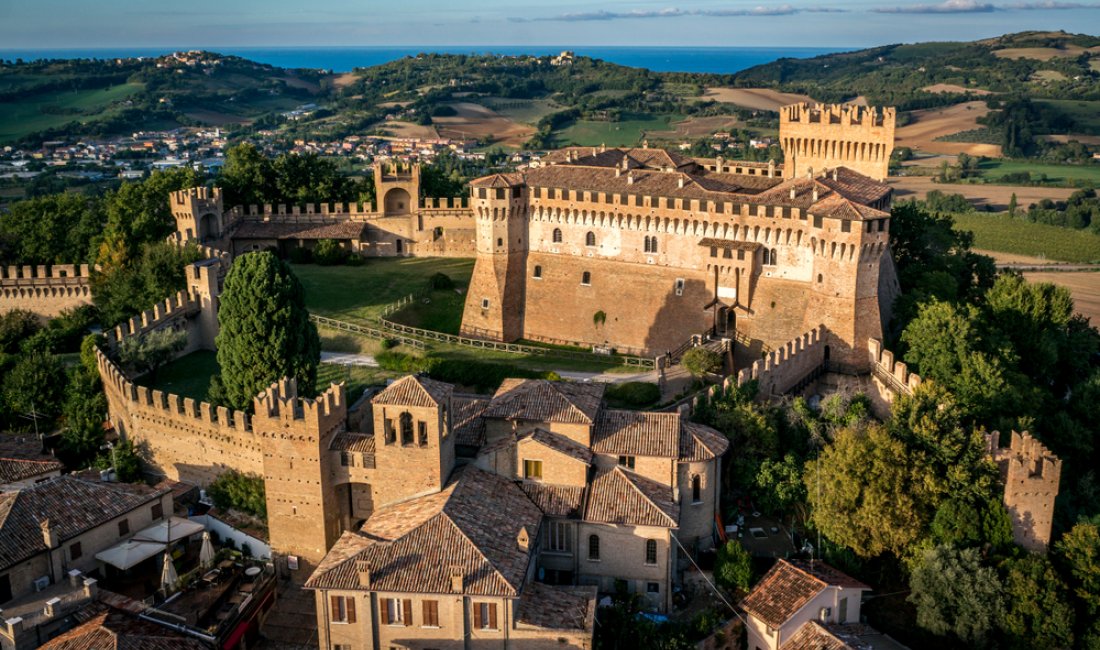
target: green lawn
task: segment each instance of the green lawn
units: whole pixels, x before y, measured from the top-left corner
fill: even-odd
[[[994,215],[975,212],[953,215],[958,228],[971,231],[975,234],[974,248],[1032,256],[1042,256],[1050,259],[1078,263],[1083,263],[1100,261],[1100,236],[1090,232],[1030,222],[1020,218],[1011,218],[1006,215]]]
[[[603,144],[610,146],[631,146],[639,144],[642,140],[646,131],[665,131],[671,129],[671,124],[683,119],[683,115],[673,114],[652,115],[638,114],[625,114],[623,120],[615,122],[580,120],[574,122],[556,134],[558,141],[564,145],[595,146]]]
[[[98,119],[118,109],[112,104],[137,94],[145,88],[143,83],[124,83],[104,89],[61,91],[34,96],[15,102],[0,102],[0,142],[12,141],[34,132],[67,124],[73,121],[86,121]]]
[[[292,265],[293,270],[304,286],[307,307],[311,312],[336,318],[376,319],[384,307],[410,294],[424,290],[430,277],[436,273],[444,273],[453,280],[457,288],[465,289],[472,273],[474,260],[451,258],[388,258],[368,260],[362,267],[342,266]],[[432,323],[447,322],[455,315],[433,313],[429,319]],[[461,319],[461,301],[457,305],[457,319]]]
[[[160,368],[151,382],[139,378],[138,383],[168,393],[172,393],[202,401],[206,400],[211,377],[218,373],[219,369],[215,351],[200,350],[184,356]]]
[[[989,182],[994,182],[1001,177],[1009,173],[1029,172],[1033,178],[1040,174],[1045,174],[1049,181],[1071,185],[1073,181],[1090,181],[1100,186],[1100,164],[1065,165],[1047,164],[1023,160],[997,159],[991,159],[981,163],[982,176]]]

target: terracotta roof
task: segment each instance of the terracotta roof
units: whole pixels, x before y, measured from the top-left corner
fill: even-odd
[[[453,390],[453,385],[414,375],[408,375],[395,381],[372,398],[372,403],[377,404],[417,407],[427,407],[446,406],[450,400]]]
[[[593,451],[604,454],[648,456],[674,458],[679,456],[681,418],[678,413],[643,412],[612,409],[604,409],[598,417],[593,435]]]
[[[529,481],[522,481],[520,486],[529,499],[546,515],[560,517],[577,518],[581,517],[586,487],[552,485]]]
[[[302,239],[309,240],[332,239],[336,240],[351,239],[360,240],[364,239],[365,222],[335,221],[329,223],[309,222],[298,223],[279,221],[261,221],[245,220],[232,233],[233,239]]]
[[[344,534],[324,558],[307,583],[306,588],[325,589],[369,590],[359,586],[356,560],[368,561],[371,571],[371,590],[448,594],[452,593],[450,566],[460,566],[463,573],[465,594],[508,597],[518,595],[531,559],[530,552],[520,548],[517,541],[520,529],[538,531],[542,514],[514,482],[471,466],[457,469],[442,492],[381,508],[369,518],[360,531]]]
[[[816,620],[810,620],[805,623],[781,646],[781,650],[908,650],[905,646],[870,626],[858,623],[840,624],[822,623]]]
[[[544,422],[590,424],[594,421],[601,403],[605,386],[599,383],[582,383],[554,382],[538,379],[506,379],[498,389],[484,413],[484,417],[514,419]]]
[[[684,461],[703,461],[722,456],[729,448],[730,444],[728,438],[710,427],[687,421],[683,421],[681,428],[679,460]]]
[[[375,443],[374,436],[370,434],[358,432],[339,432],[332,438],[329,448],[332,451],[344,451],[371,454],[375,454]]]
[[[838,638],[823,624],[815,620],[810,620],[805,623],[781,646],[781,650],[858,650],[852,646]]]
[[[517,185],[521,185],[525,182],[522,173],[512,173],[498,173],[476,179],[470,182],[471,187],[503,188]]]
[[[452,425],[456,440],[456,445],[479,447],[484,443],[485,429],[485,423],[481,415],[489,403],[489,399],[482,396],[459,394],[454,394],[452,398]]]
[[[543,446],[588,464],[592,461],[593,455],[592,451],[586,447],[562,435],[547,431],[540,428],[536,428],[519,436],[517,442],[529,439]]]
[[[742,608],[773,627],[779,627],[785,623],[818,594],[829,586],[869,590],[868,586],[819,561],[813,563],[780,559],[741,603]]]
[[[0,493],[0,568],[9,567],[25,559],[46,551],[40,523],[48,519],[62,542],[129,512],[169,492],[167,488],[158,490],[143,486],[132,486],[124,484],[87,481],[63,474],[32,486]]]
[[[38,647],[49,650],[207,650],[208,646],[196,639],[157,624],[143,620],[131,614],[113,609],[106,609],[65,633]]]
[[[596,167],[621,168],[624,158],[629,169],[642,168],[652,169],[693,167],[697,164],[693,160],[660,148],[603,148],[574,146],[553,151],[544,156],[543,162],[550,165],[568,165],[584,167]]]
[[[3,436],[0,440],[0,484],[13,483],[29,479],[52,472],[59,472],[64,469],[64,465],[54,457],[42,451],[42,444],[36,440]]]
[[[871,178],[845,167],[839,167],[817,179],[820,183],[857,202],[865,205],[877,202],[892,192],[892,188],[887,184]],[[836,180],[832,177],[835,170]]]
[[[655,526],[672,528],[678,525],[678,508],[671,488],[620,467],[616,467],[598,474],[592,482],[584,516],[585,521],[616,524]]]
[[[590,631],[594,628],[596,603],[598,589],[594,586],[553,586],[532,581],[524,587],[516,612],[516,619],[518,624],[553,630]]]

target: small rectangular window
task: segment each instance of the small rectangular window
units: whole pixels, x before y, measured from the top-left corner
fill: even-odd
[[[336,596],[330,596],[330,618],[331,622],[336,623],[350,624],[356,622],[355,601],[354,597]]]
[[[723,256],[721,256],[725,259],[732,259],[733,255],[732,254],[732,249],[726,248],[724,249],[723,250]]]
[[[393,444],[396,438],[395,425],[393,418],[384,418],[384,442],[387,444]]]
[[[422,625],[425,627],[439,627],[438,601],[432,600],[424,600],[422,603],[422,608],[423,620]]]
[[[485,310],[489,309],[490,305],[490,300],[487,298],[483,298],[481,305],[481,308]]]
[[[710,256],[715,259],[718,255],[718,251],[717,247],[713,246],[711,247],[710,248]]]
[[[499,200],[507,199],[505,188],[496,188],[495,193],[495,198]]]
[[[473,611],[474,615],[474,627],[477,629],[497,629],[497,615],[495,603],[474,603]]]
[[[151,508],[151,518],[154,520],[160,520],[163,516],[163,504],[159,503],[155,503]]]
[[[745,251],[742,249],[738,249],[737,254],[737,259],[743,261],[745,256]]]
[[[124,519],[118,522],[118,527],[119,537],[124,536],[128,534],[130,529],[128,519]]]
[[[677,278],[675,282],[675,294],[678,296],[682,296],[684,291],[685,284],[685,280],[682,278]]]
[[[340,458],[341,466],[347,467],[352,465],[351,459],[349,453],[345,451],[340,451]]]
[[[841,228],[842,232],[851,232],[851,222],[846,219],[841,221]]]
[[[69,549],[70,557],[70,561],[74,561],[82,557],[82,544],[78,541],[70,545]]]
[[[647,593],[656,594],[660,593],[660,587],[659,583],[655,582],[647,582]]]
[[[524,460],[524,479],[542,479],[542,461],[536,460]]]
[[[632,470],[635,468],[635,456],[629,455],[620,455],[618,458],[618,465]]]
[[[426,446],[428,443],[428,432],[427,423],[419,420],[417,424],[418,428],[418,444],[421,446]]]
[[[818,228],[822,228],[823,224],[823,219],[820,215],[815,215],[813,219],[813,227]]]

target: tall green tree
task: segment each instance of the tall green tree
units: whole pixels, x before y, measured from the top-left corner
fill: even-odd
[[[1001,582],[996,570],[982,565],[978,550],[973,548],[960,550],[948,545],[940,545],[926,551],[910,576],[911,594],[908,599],[917,607],[917,624],[938,635],[950,634],[972,647],[984,647],[1002,616],[1003,607]]]
[[[1028,555],[1020,558],[1006,560],[1002,566],[1005,604],[999,624],[1009,646],[1013,648],[1026,649],[1034,648],[1039,650],[1071,647],[1073,642],[1074,612],[1069,600],[1067,586],[1048,559],[1037,555]]]
[[[91,261],[89,244],[102,230],[104,216],[99,202],[77,194],[62,193],[15,202],[7,213],[0,213],[0,264],[79,264]]]
[[[261,205],[267,202],[272,202],[276,194],[273,177],[271,162],[250,143],[241,143],[226,150],[225,163],[220,172],[217,183],[223,190],[226,205]]]
[[[269,251],[245,254],[236,260],[226,278],[218,313],[220,331],[216,339],[222,397],[228,406],[240,410],[251,410],[254,397],[281,377],[296,378],[301,395],[314,395],[320,351],[319,337],[306,309],[302,286],[289,267]]]
[[[2,393],[8,407],[13,413],[26,415],[36,413],[47,418],[46,423],[59,413],[66,382],[65,373],[56,359],[50,354],[37,352],[22,356],[11,369],[4,378]],[[39,428],[44,423],[39,419]]]

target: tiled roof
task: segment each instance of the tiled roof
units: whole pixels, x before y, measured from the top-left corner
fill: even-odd
[[[339,432],[333,437],[329,447],[330,451],[344,451],[371,454],[375,454],[375,443],[374,436],[370,434],[358,432]]]
[[[599,383],[582,383],[554,382],[538,379],[506,379],[498,389],[484,413],[484,417],[514,419],[544,422],[590,424],[594,421],[601,403],[605,386]]]
[[[414,375],[408,375],[393,382],[383,390],[372,398],[372,403],[377,404],[417,407],[429,407],[444,406],[448,403],[453,392],[453,385]]]
[[[489,596],[516,596],[523,582],[531,557],[517,542],[520,529],[538,531],[542,514],[514,482],[471,466],[457,469],[442,492],[381,508],[370,517],[359,532],[343,534],[307,582],[307,589],[360,589],[355,561],[362,560],[369,563],[371,574],[371,590],[451,594],[450,566],[459,566],[464,574],[464,593]]]
[[[588,464],[592,461],[593,455],[592,451],[586,447],[562,435],[547,431],[540,428],[536,428],[520,436],[519,441],[530,439],[543,446]]]
[[[715,247],[736,250],[740,249],[754,251],[763,246],[758,242],[752,242],[713,238],[703,238],[698,243],[699,246],[708,247]]]
[[[15,439],[4,435],[0,440],[0,484],[13,483],[36,477],[47,473],[64,470],[64,465],[51,455],[43,453],[41,444],[36,440]]]
[[[672,528],[678,525],[678,509],[671,488],[619,467],[598,473],[592,482],[584,516],[585,521],[603,523],[667,527]]]
[[[529,499],[546,515],[559,517],[580,518],[582,509],[586,487],[580,487],[553,485],[528,481],[522,481],[520,486]]]
[[[815,620],[810,620],[805,623],[781,646],[781,650],[858,650],[838,638],[823,624]]]
[[[303,239],[308,240],[331,239],[339,240],[346,239],[364,240],[365,223],[349,221],[333,221],[329,223],[307,222],[301,223],[245,220],[233,232],[232,237],[236,239]]]
[[[454,394],[452,400],[452,425],[456,439],[455,444],[472,447],[479,447],[484,443],[485,429],[485,423],[481,415],[489,403],[489,399],[482,396],[459,394]]]
[[[524,181],[522,173],[498,173],[476,179],[469,184],[473,187],[502,188],[514,185],[523,184]]]
[[[198,640],[160,625],[143,620],[131,614],[113,609],[106,609],[65,633],[48,641],[39,647],[46,650],[204,650],[209,647]]]
[[[695,161],[660,148],[608,148],[582,147],[577,146],[564,148],[550,152],[542,159],[544,163],[552,165],[568,165],[584,167],[592,167],[621,168],[623,160],[627,160],[627,167],[632,169],[645,167],[652,169],[694,167]]]
[[[892,190],[890,186],[845,167],[839,167],[819,178],[819,182],[852,200],[865,205],[874,203],[886,197]],[[835,181],[833,175],[834,171],[836,176]]]
[[[684,420],[681,427],[679,461],[703,461],[722,456],[729,448],[730,444],[728,438],[710,427]]]
[[[553,586],[533,581],[524,587],[516,612],[517,624],[553,630],[590,631],[594,628],[596,601],[598,591],[596,586]]]
[[[598,416],[593,436],[593,450],[597,453],[621,455],[631,455],[676,458],[680,455],[680,417],[678,413],[667,413],[645,412],[611,409],[604,409]]]
[[[741,603],[742,608],[775,628],[784,624],[818,594],[829,586],[863,589],[870,588],[818,560],[811,566],[810,562],[779,560]]]
[[[908,650],[905,646],[870,626],[858,623],[840,624],[828,624],[815,620],[810,620],[805,623],[781,646],[781,650]]]
[[[8,567],[46,550],[39,522],[48,519],[62,542],[135,509],[167,493],[168,489],[157,490],[143,486],[131,486],[123,484],[87,481],[64,475],[21,489],[0,493],[0,568]]]

